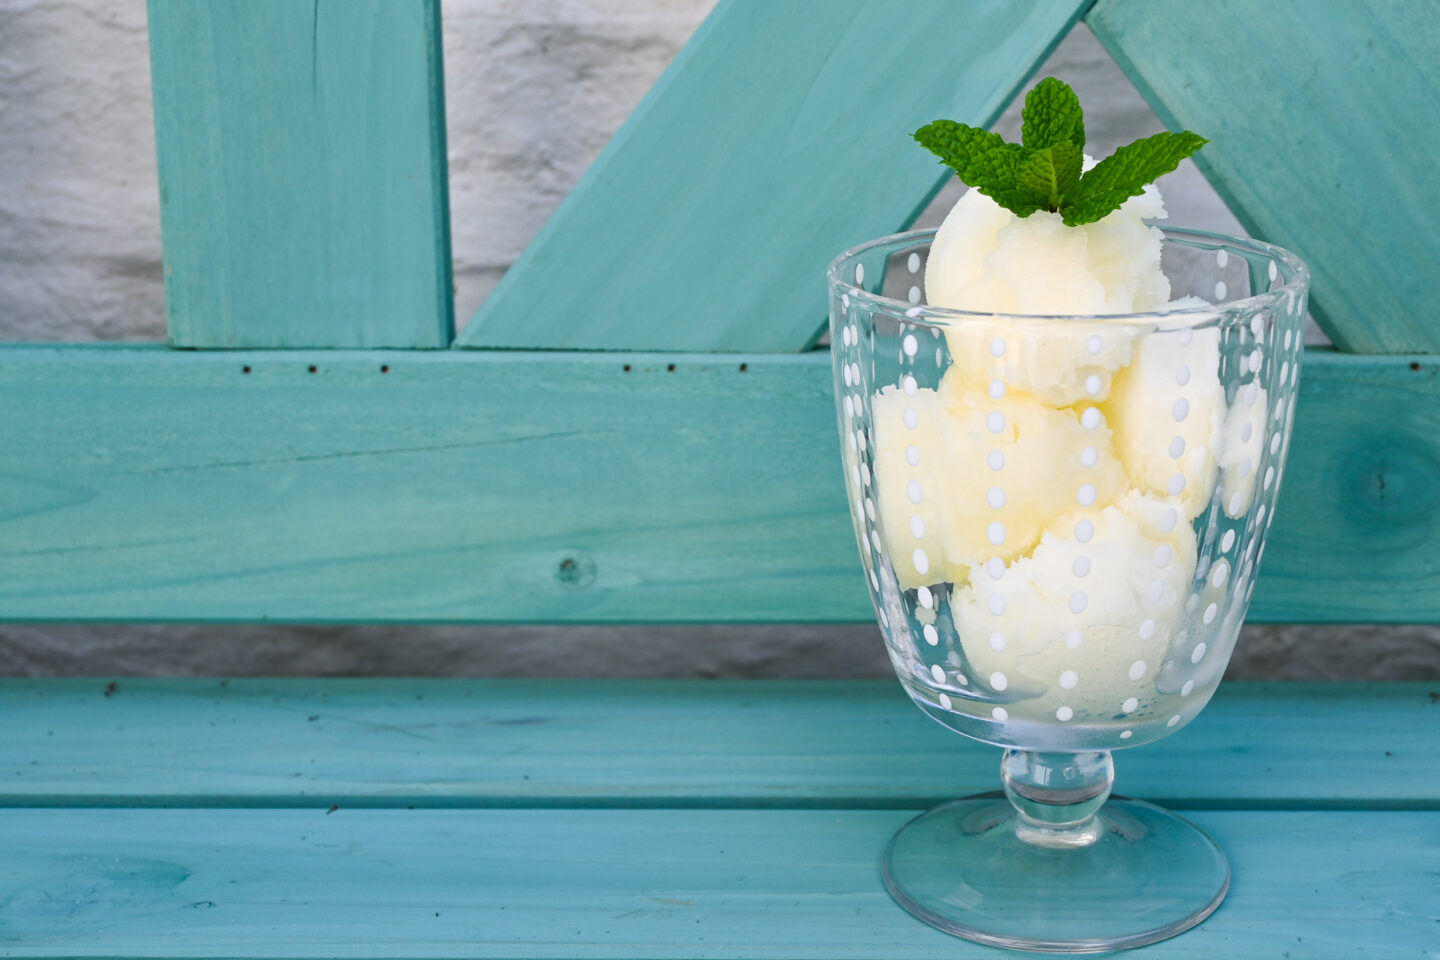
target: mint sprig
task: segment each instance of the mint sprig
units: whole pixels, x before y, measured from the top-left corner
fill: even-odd
[[[1081,149],[1085,144],[1083,113],[1077,95],[1067,84],[1055,78],[1046,78],[1038,83],[1027,95],[1022,115],[1022,141],[1025,148],[1042,149],[1062,141],[1071,142]]]
[[[1068,227],[1100,220],[1210,141],[1191,132],[1162,133],[1127,144],[1082,175],[1085,135],[1082,110],[1073,89],[1056,78],[1045,78],[1028,93],[1022,113],[1022,144],[1009,143],[997,134],[949,120],[938,120],[917,130],[913,137],[955,171],[961,180],[1022,218],[1041,210],[1059,213]]]

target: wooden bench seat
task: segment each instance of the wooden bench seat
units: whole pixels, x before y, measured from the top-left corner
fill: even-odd
[[[878,854],[895,827],[928,804],[995,786],[998,751],[959,738],[921,717],[893,682],[373,680],[118,680],[0,681],[12,724],[0,752],[0,949],[8,956],[207,957],[969,957],[998,953],[934,932],[893,905],[878,881]],[[1234,684],[1226,685],[1194,725],[1161,744],[1118,756],[1119,790],[1184,810],[1224,845],[1236,874],[1230,899],[1196,932],[1141,951],[1167,957],[1422,955],[1436,944],[1440,882],[1432,858],[1440,837],[1440,751],[1423,732],[1440,722],[1440,689],[1426,684]]]
[[[987,126],[1082,16],[1167,123],[1213,137],[1199,163],[1251,232],[1296,250],[1314,269],[1314,312],[1341,352],[1309,354],[1285,496],[1251,619],[1440,622],[1439,333],[1429,295],[1440,246],[1432,145],[1440,7],[1426,4],[1256,4],[1233,0],[1078,0],[969,4],[945,0],[726,0],[713,14],[464,331],[454,336],[440,0],[149,1],[170,344],[0,346],[0,618],[34,621],[597,623],[818,622],[870,619],[841,489],[828,358],[813,350],[825,315],[823,268],[839,249],[903,225],[935,187],[937,170],[902,134],[939,115]],[[931,724],[886,682],[306,681],[0,680],[0,957],[955,958],[999,954],[932,930],[891,903],[879,882],[879,853],[895,828],[924,807],[998,785],[998,753]],[[1217,837],[1234,866],[1230,898],[1198,929],[1139,953],[1193,958],[1433,956],[1440,942],[1440,692],[1434,685],[1234,685],[1175,737],[1119,757],[1119,789],[1187,812]]]

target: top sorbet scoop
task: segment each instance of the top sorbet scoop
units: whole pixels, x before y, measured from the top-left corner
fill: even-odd
[[[900,587],[910,589],[953,583],[950,609],[971,674],[1069,721],[1079,710],[1111,716],[1139,708],[1136,687],[1153,689],[1196,571],[1197,547],[1192,522],[1206,508],[1226,467],[1237,467],[1248,442],[1263,435],[1263,401],[1228,410],[1219,378],[1219,336],[1214,328],[1152,334],[1090,317],[1165,310],[1202,301],[1175,302],[1161,266],[1162,235],[1144,219],[1165,217],[1162,199],[1151,182],[1207,142],[1191,133],[1165,133],[1130,144],[1096,165],[1083,155],[1084,125],[1074,92],[1058,80],[1046,79],[1026,97],[1022,145],[951,121],[936,121],[915,134],[972,188],[952,209],[933,240],[924,278],[928,305],[1002,316],[958,319],[944,328],[952,362],[936,390],[887,387],[873,398],[876,473],[881,512],[889,519],[885,531]],[[1248,506],[1253,476],[1227,474],[1223,480],[1232,516]],[[1075,317],[1063,324],[1026,322],[1027,315]],[[945,494],[915,501],[913,483]]]

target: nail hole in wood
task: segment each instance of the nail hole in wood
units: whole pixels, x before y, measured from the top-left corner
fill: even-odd
[[[253,369],[247,365],[242,367],[242,373],[247,375],[251,373]]]
[[[674,372],[676,368],[674,364],[670,364],[666,367],[668,372]]]
[[[311,374],[317,373],[317,367],[314,365],[310,365],[308,368],[308,372]]]
[[[739,366],[739,371],[743,373],[743,372],[747,372],[748,368],[748,363],[741,363]]]
[[[628,373],[632,371],[632,366],[629,364],[627,364],[622,367],[624,372]]]
[[[387,375],[390,370],[388,365],[382,365],[380,368],[380,372]]]
[[[1412,361],[1409,366],[1412,371],[1418,371],[1420,368],[1420,363]]]

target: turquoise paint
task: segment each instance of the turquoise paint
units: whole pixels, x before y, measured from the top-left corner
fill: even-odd
[[[558,354],[551,352],[275,352],[181,354],[153,348],[20,347],[0,349],[0,448],[9,451],[0,491],[0,617],[12,620],[200,620],[560,622],[870,621],[871,615],[846,510],[836,446],[829,355],[755,356]],[[1433,482],[1440,460],[1440,376],[1430,358],[1347,356],[1312,350],[1302,382],[1292,454],[1252,613],[1252,620],[1432,622],[1440,618],[1440,504]]]
[[[716,807],[819,809],[914,809],[998,786],[998,750],[953,734],[922,716],[894,681],[728,681],[397,679],[122,679],[0,680],[0,701],[6,705],[6,736],[0,739],[0,806],[355,808],[439,808]],[[1440,750],[1418,732],[1434,725],[1433,684],[1224,684],[1197,721],[1157,746],[1125,751],[1117,758],[1119,791],[1186,809],[1440,809]]]
[[[1440,149],[1440,4],[1273,0],[1264,4],[1240,0],[1099,0],[1086,21],[1169,127],[1193,129],[1212,139],[1195,160],[1251,234],[1296,251],[1312,268],[1311,310],[1334,342],[1344,350],[1367,353],[1440,352],[1440,324],[1435,321],[1434,292],[1440,279],[1440,185],[1433,162]]]
[[[909,212],[949,174],[909,138],[914,129],[942,115],[986,126],[997,118],[1023,83],[1074,22],[1089,0],[1040,0],[1019,4],[998,0],[788,0],[782,3],[726,0],[711,14],[464,331],[458,344],[470,347],[782,352],[803,350],[815,341],[826,317],[823,269],[838,250],[907,225]]]
[[[453,331],[439,0],[150,0],[148,6],[169,330],[174,344],[188,347],[446,347]]]
[[[857,957],[965,956],[978,951],[916,923],[891,904],[875,877],[883,841],[915,808],[995,784],[995,753],[920,718],[893,683],[0,680],[8,736],[0,741],[0,939],[8,956]],[[0,349],[0,616],[19,619],[867,620],[833,449],[828,357],[284,352],[178,356],[152,347]],[[1083,4],[722,6],[473,325],[467,345],[789,350],[808,344],[824,309],[798,278],[848,230],[856,240],[889,230],[888,217],[935,180],[932,169],[868,182],[890,164],[870,148],[898,102],[919,106],[937,81],[917,64],[969,80],[934,114],[992,117]],[[181,346],[443,346],[450,339],[437,3],[150,3],[172,339]],[[1434,945],[1440,756],[1416,735],[1435,709],[1428,686],[1227,685],[1195,724],[1159,747],[1125,753],[1124,789],[1187,808],[1228,850],[1237,878],[1231,901],[1196,932],[1148,949],[1155,956],[1420,954]],[[1255,603],[1259,618],[1419,620],[1440,617],[1436,368],[1430,359],[1311,355],[1286,490]],[[1245,166],[1275,144],[1219,154],[1209,170],[1251,226],[1284,243],[1298,222],[1322,225],[1311,250],[1324,320],[1351,349],[1435,348],[1434,328],[1415,318],[1434,231],[1395,237],[1369,260],[1349,261],[1319,203],[1274,211],[1245,202]],[[1103,3],[1095,24],[1151,97],[1183,119],[1192,93],[1176,94],[1168,62],[1137,68],[1126,57],[1172,25],[1137,26],[1142,4]],[[842,149],[811,178],[786,167],[817,142]],[[1196,31],[1211,26],[1181,6],[1154,18]],[[1414,13],[1328,7],[1334,22]],[[1426,42],[1429,20],[1388,39],[1398,49]],[[684,171],[673,161],[696,142],[719,144]],[[1250,92],[1203,84],[1193,99]]]
[[[0,892],[9,956],[432,958],[712,958],[717,956],[849,960],[994,956],[920,924],[892,903],[878,879],[877,857],[887,838],[913,811],[797,810],[335,810],[318,805],[309,810],[16,810],[0,818]],[[1301,954],[1309,960],[1352,960],[1364,944],[1387,956],[1423,956],[1434,947],[1434,906],[1440,894],[1433,852],[1440,843],[1440,812],[1217,811],[1188,813],[1228,851],[1236,883],[1223,908],[1197,930],[1147,950],[1146,956],[1203,959]]]
[[[946,958],[987,954],[917,923],[887,898],[876,871],[888,835],[931,798],[995,785],[997,751],[946,733],[909,706],[893,682],[699,682],[403,680],[121,680],[0,681],[9,719],[0,757],[7,808],[0,818],[0,919],[9,957],[607,958],[611,957]],[[1224,687],[1209,711],[1164,744],[1124,753],[1118,765],[1125,791],[1175,799],[1227,850],[1236,881],[1226,905],[1197,931],[1147,949],[1155,957],[1277,956],[1302,944],[1306,957],[1350,960],[1359,944],[1382,945],[1386,955],[1421,955],[1433,945],[1440,816],[1434,747],[1417,735],[1435,709],[1426,685],[1234,685]]]

